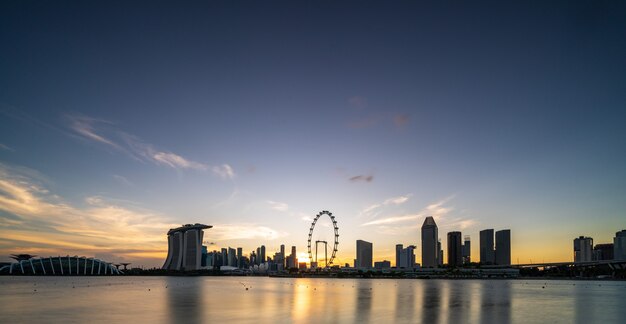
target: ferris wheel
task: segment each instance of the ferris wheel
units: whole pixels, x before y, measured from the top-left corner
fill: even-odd
[[[317,263],[318,244],[323,243],[325,248],[324,253],[325,267],[331,266],[336,256],[338,249],[338,240],[339,238],[337,221],[336,221],[334,216],[328,211],[324,210],[317,214],[313,220],[311,224],[310,229],[308,236],[308,252],[309,258],[312,263],[314,259]],[[322,215],[327,215],[331,219],[334,230],[334,242],[332,252],[330,259],[327,258],[328,250],[328,241],[316,240],[315,243],[315,258],[313,258],[312,247],[312,241],[314,229],[316,224],[319,219]]]

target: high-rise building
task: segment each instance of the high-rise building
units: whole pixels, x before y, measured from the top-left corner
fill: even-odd
[[[454,267],[458,267],[462,265],[462,246],[461,239],[462,241],[462,236],[461,232],[455,231],[447,233],[447,237],[448,259],[448,265]]]
[[[237,257],[236,250],[233,248],[229,247],[228,250],[228,258],[227,265],[233,267],[237,267]]]
[[[281,260],[280,264],[282,264],[282,267],[284,270],[285,266],[285,256],[286,258],[285,251],[285,245],[283,244],[281,244],[280,248]]]
[[[260,263],[264,263],[267,262],[266,253],[266,249],[265,245],[262,245],[260,248]]]
[[[425,220],[421,228],[422,263],[422,267],[429,268],[433,268],[438,266],[438,256],[440,251],[438,248],[438,228],[433,217],[429,215]]]
[[[243,248],[239,247],[237,249],[237,267],[239,268],[243,268],[243,256],[242,249]]]
[[[368,269],[372,268],[373,254],[373,244],[369,242],[361,240],[357,240],[356,243],[356,257],[357,255],[355,267],[358,269]]]
[[[593,260],[595,261],[612,260],[614,259],[614,244],[610,243],[606,244],[596,244],[593,248]]]
[[[471,236],[467,235],[464,238],[464,243],[462,249],[463,264],[470,264],[471,262],[471,244],[470,237]]]
[[[415,255],[414,251],[416,247],[413,245],[408,246],[404,249],[402,244],[396,244],[396,267],[399,268],[407,268],[407,269],[415,267]]]
[[[495,260],[494,241],[494,229],[486,229],[481,231],[480,232],[480,264],[494,264]]]
[[[439,238],[437,244],[437,249],[439,252],[437,258],[437,265],[440,267],[444,266],[443,265],[444,256],[444,252],[441,244],[441,240]]]
[[[187,224],[177,228],[171,229],[167,232],[168,238],[168,254],[165,262],[162,268],[169,270],[194,270],[201,269],[202,265],[202,250],[203,230],[211,228],[213,226],[200,224]]]
[[[616,235],[614,239],[614,254],[613,256],[614,260],[626,260],[626,230],[620,230],[622,231],[616,233]]]
[[[382,261],[380,261],[374,262],[374,268],[378,270],[387,269],[389,269],[391,266],[391,262],[386,260]]]
[[[574,250],[574,262],[589,262],[593,260],[593,238],[581,236],[573,240]]]
[[[291,251],[291,255],[287,257],[287,267],[290,268],[297,268],[298,266],[298,260],[296,254],[296,246],[292,246]]]
[[[500,230],[495,233],[495,264],[500,265],[511,265],[511,233],[509,229],[504,230]]]

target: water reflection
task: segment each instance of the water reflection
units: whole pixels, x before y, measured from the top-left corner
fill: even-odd
[[[422,300],[422,323],[438,323],[439,321],[441,300],[441,291],[439,281],[429,280],[425,280],[421,285],[423,299]]]
[[[355,285],[356,292],[355,295],[356,304],[355,311],[356,309],[355,316],[356,322],[369,322],[371,313],[373,295],[372,280],[356,280]]]
[[[201,282],[201,277],[180,278],[178,277],[165,277],[166,284],[167,306],[169,318],[169,323],[178,323],[182,318],[188,323],[201,323],[203,320],[202,314],[206,307],[207,312],[211,311],[209,302],[205,304],[203,300],[204,292],[203,290],[204,286]]]
[[[481,281],[484,283],[481,292],[480,323],[511,323],[511,300],[510,285],[508,281],[502,281],[492,280],[490,281]]]

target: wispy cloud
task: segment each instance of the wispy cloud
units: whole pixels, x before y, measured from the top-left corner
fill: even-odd
[[[0,143],[0,148],[1,150],[14,151],[14,149],[4,144]]]
[[[136,136],[125,132],[116,127],[115,123],[105,120],[79,115],[66,116],[69,121],[69,127],[74,133],[74,135],[85,140],[100,144],[126,154],[138,161],[147,162],[180,170],[185,169],[204,171],[208,170],[220,177],[226,179],[231,179],[236,176],[232,167],[228,164],[214,165],[210,165],[192,160],[170,151],[158,149],[154,145],[146,143]]]
[[[398,205],[403,204],[409,200],[412,195],[413,194],[409,194],[405,195],[389,198],[380,203],[378,203],[372,204],[368,206],[361,211],[361,215],[372,216],[371,214],[376,210],[384,206],[394,205]]]
[[[350,178],[349,177],[349,181],[354,182],[368,182],[368,183],[373,181],[374,177],[373,175],[358,175]]]
[[[283,212],[285,212],[289,210],[288,204],[285,203],[268,200],[267,202],[270,206],[271,209]]]
[[[0,227],[3,233],[0,245],[0,253],[7,254],[16,249],[22,251],[42,249],[51,253],[62,253],[83,254],[108,253],[115,249],[122,258],[126,251],[132,250],[135,256],[145,253],[146,257],[152,258],[156,255],[165,256],[167,246],[164,242],[163,236],[168,229],[178,225],[169,222],[168,218],[155,212],[134,207],[125,206],[98,196],[86,197],[86,207],[80,207],[67,203],[60,197],[52,194],[34,179],[19,173],[19,169],[0,164],[0,211]]]
[[[256,240],[260,239],[267,240],[272,240],[287,236],[287,233],[281,232],[266,226],[264,226],[252,223],[245,223],[243,224],[213,224],[213,230],[209,233],[213,240],[217,241],[244,240]]]
[[[378,123],[379,119],[377,117],[372,116],[353,120],[348,122],[347,125],[350,128],[360,129],[361,128],[368,128],[374,126]]]
[[[405,114],[398,114],[394,116],[393,121],[395,126],[399,128],[401,128],[408,124],[410,117],[409,119],[409,115]]]
[[[132,182],[125,177],[120,175],[114,174],[113,177],[116,180],[120,183],[127,186],[134,186],[133,182]]]
[[[405,223],[409,221],[413,221],[428,216],[433,216],[437,222],[454,210],[455,208],[446,204],[455,197],[451,196],[444,199],[431,203],[415,214],[396,216],[373,220],[362,224],[362,226],[381,225],[387,225],[399,223]],[[400,201],[404,202],[408,200],[409,195],[403,196],[387,199],[391,203],[400,202]]]

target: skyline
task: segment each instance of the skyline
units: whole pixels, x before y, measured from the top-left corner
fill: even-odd
[[[457,231],[472,237],[472,260],[479,257],[479,230],[511,229],[511,263],[563,261],[572,259],[572,240],[582,235],[592,237],[595,243],[610,243],[615,233],[626,227],[626,130],[622,125],[626,117],[626,24],[624,3],[459,4],[454,11],[443,4],[322,3],[318,6],[290,4],[252,4],[192,3],[181,6],[159,4],[2,2],[0,6],[0,178],[0,262],[14,253],[83,255],[160,267],[167,254],[167,230],[190,222],[214,225],[204,234],[210,250],[231,246],[250,251],[263,244],[270,255],[284,244],[306,254],[309,224],[318,212],[329,209],[337,218],[340,237],[336,264],[352,263],[356,239],[373,243],[374,261],[395,259],[395,244],[415,245],[416,260],[421,260],[421,224],[427,216],[434,216],[443,248],[447,246],[447,232]],[[334,240],[329,219],[320,219],[315,240]]]

